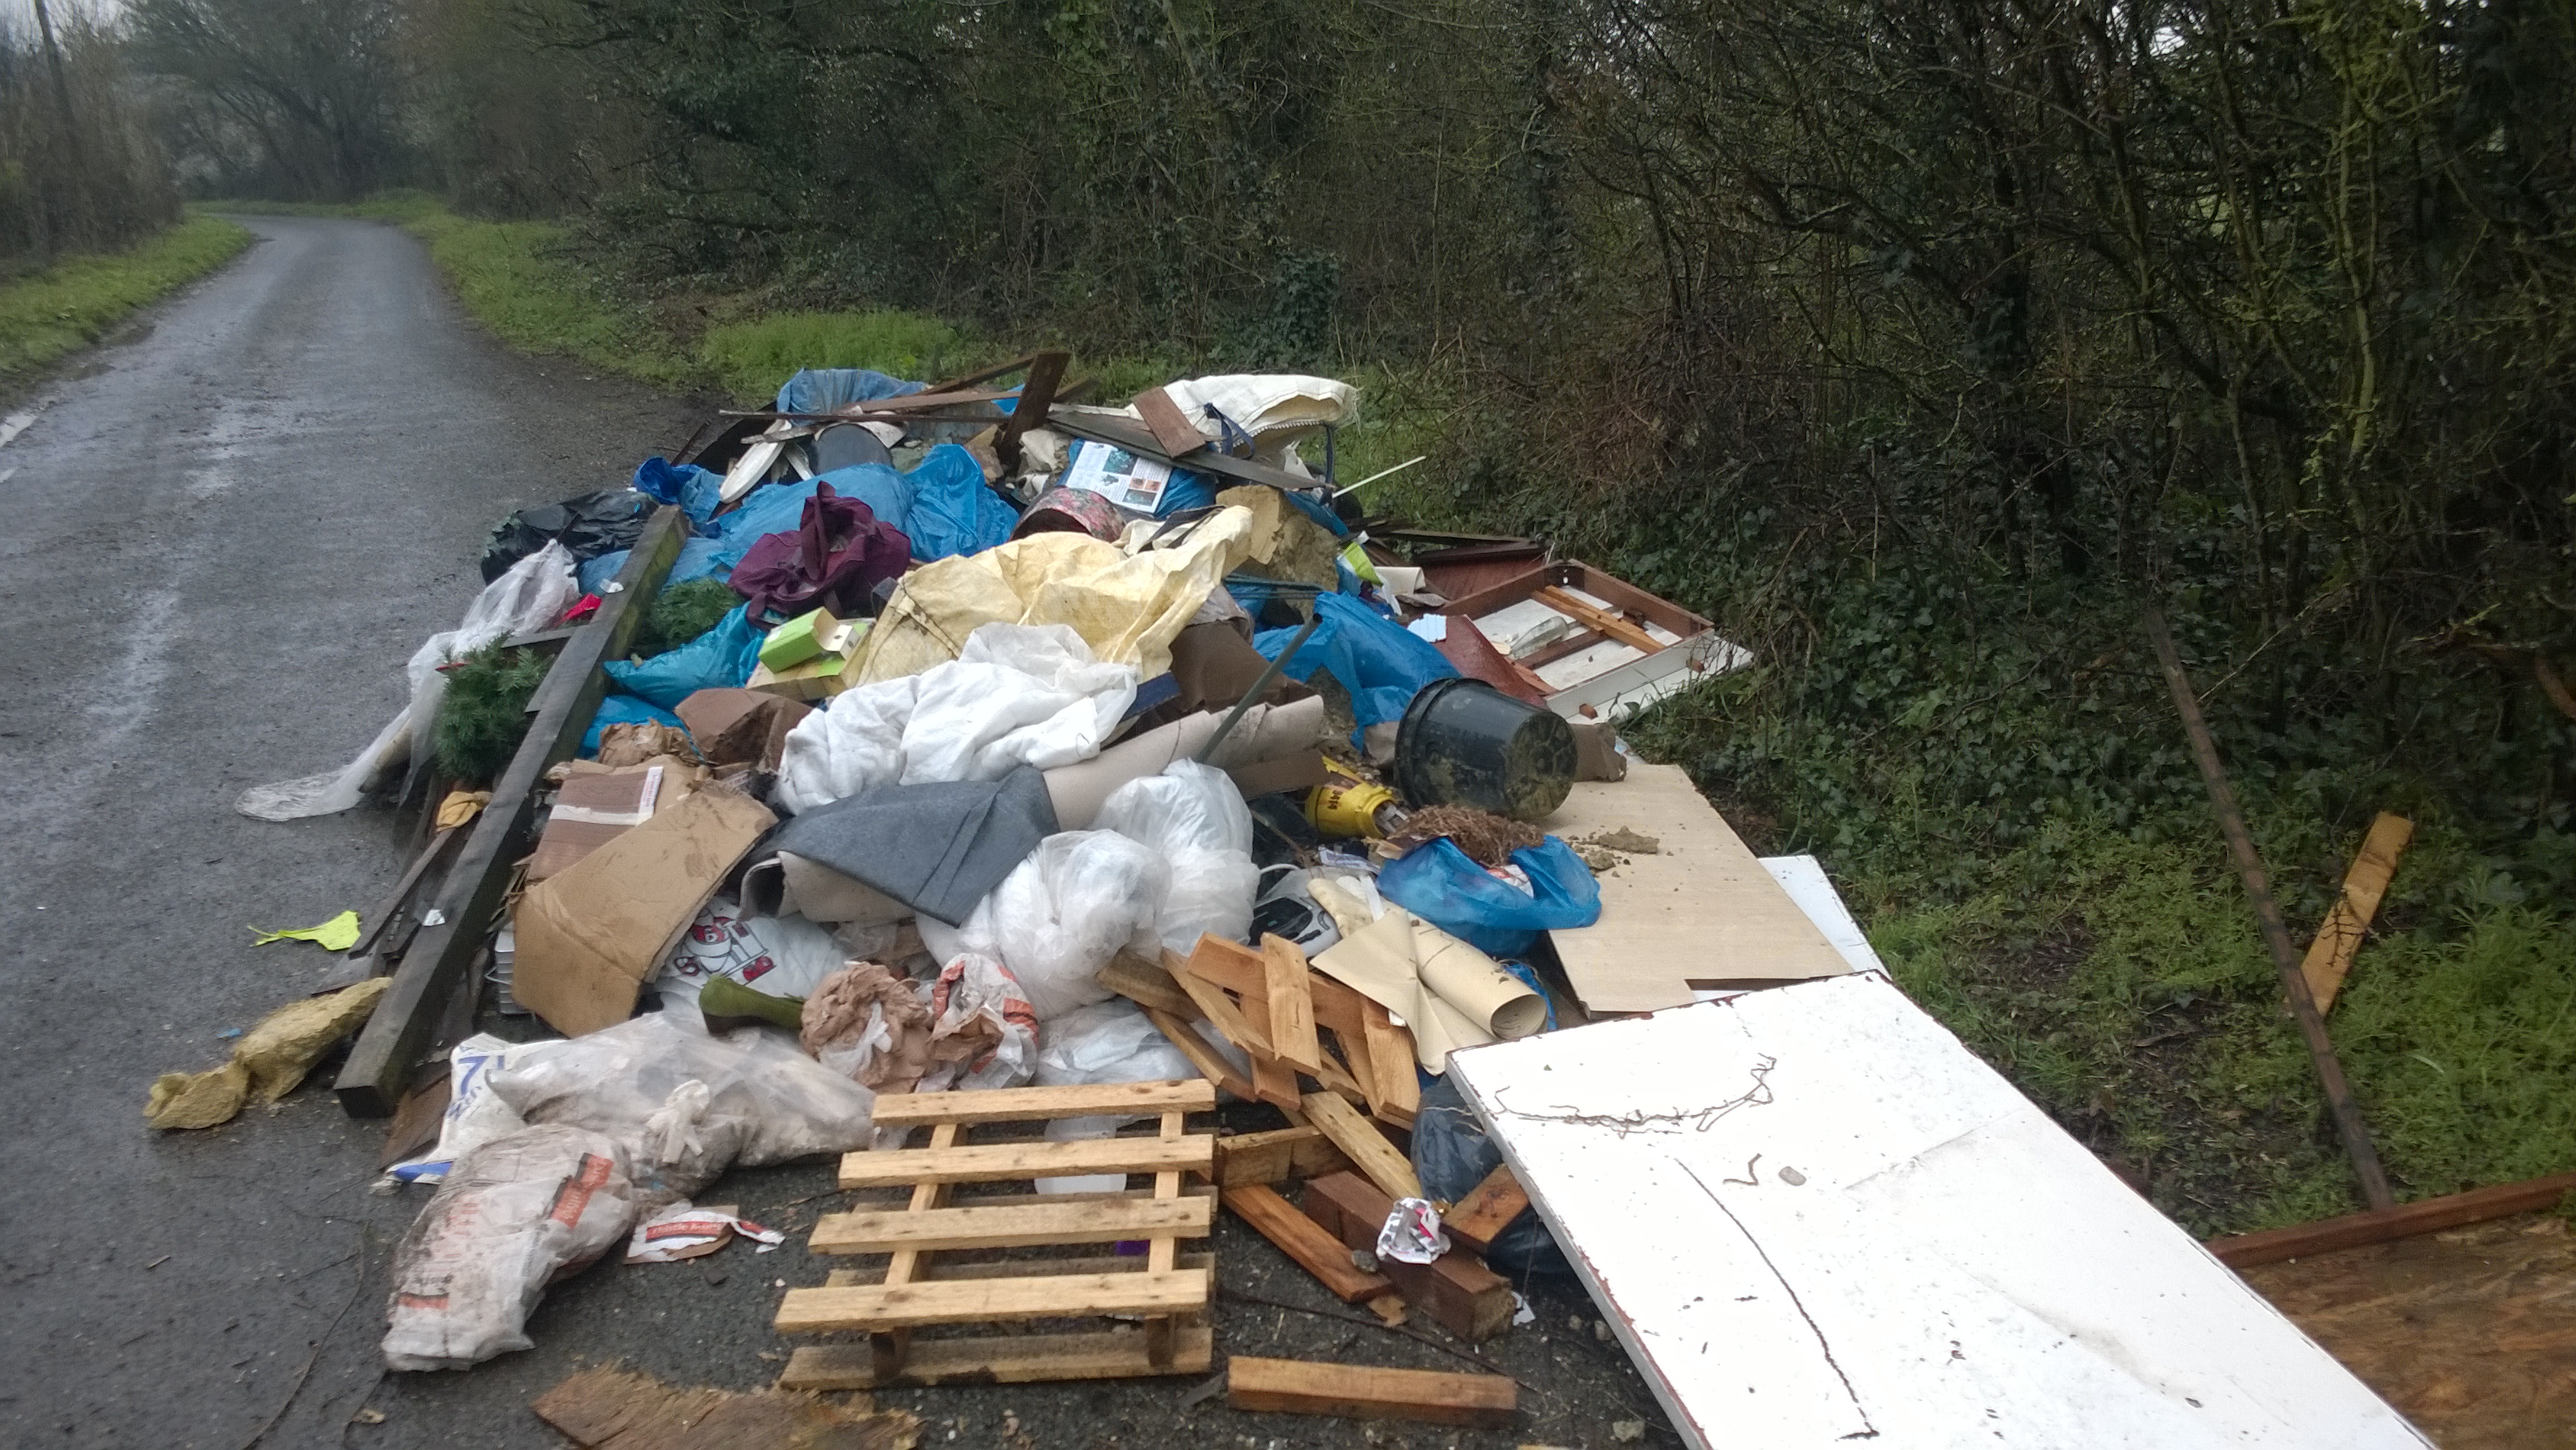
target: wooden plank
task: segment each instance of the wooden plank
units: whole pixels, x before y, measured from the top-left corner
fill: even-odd
[[[918,1275],[921,1281],[981,1280],[1029,1277],[1033,1269],[1051,1275],[1089,1275],[1145,1272],[1146,1262],[1142,1256],[1099,1255],[1038,1260],[1022,1258],[965,1262],[935,1257],[925,1260]],[[885,1265],[861,1266],[830,1270],[826,1279],[826,1287],[865,1287],[884,1283]],[[1208,1251],[1196,1251],[1177,1255],[1176,1267],[1213,1270],[1214,1254]]]
[[[1510,1284],[1492,1272],[1474,1252],[1455,1248],[1426,1265],[1381,1258],[1379,1268],[1409,1303],[1451,1332],[1474,1342],[1489,1338],[1506,1329],[1515,1308]],[[1393,1205],[1388,1196],[1354,1173],[1324,1175],[1308,1182],[1302,1207],[1305,1214],[1349,1248],[1374,1250],[1378,1235]]]
[[[1628,854],[1625,866],[1599,874],[1602,910],[1598,925],[1549,933],[1572,990],[1587,1010],[1596,1014],[1655,1011],[1692,1002],[1694,982],[1749,979],[1790,980],[1846,974],[1849,965],[1677,766],[1632,762],[1622,782],[1578,782],[1544,829],[1569,841],[1620,829],[1658,840],[1658,852]]]
[[[1310,1177],[1351,1168],[1348,1158],[1320,1129],[1309,1125],[1217,1138],[1214,1176],[1219,1186],[1227,1188],[1259,1184],[1274,1185],[1293,1177]]]
[[[2327,1012],[2338,994],[2397,865],[2398,859],[2412,838],[2412,821],[2383,811],[2376,816],[2348,870],[2340,894],[2304,955],[2301,969],[2320,1014]]]
[[[1033,354],[1017,400],[1008,416],[997,428],[992,446],[996,458],[1013,471],[1020,466],[1020,436],[1030,428],[1048,425],[1056,390],[1070,357],[1066,352],[1050,351]]]
[[[1353,1262],[1350,1249],[1270,1188],[1255,1184],[1224,1189],[1223,1206],[1249,1224],[1344,1303],[1364,1302],[1390,1291],[1393,1285],[1384,1276],[1360,1270]]]
[[[680,550],[686,518],[676,506],[655,510],[599,609],[556,657],[530,703],[530,727],[438,891],[436,906],[445,920],[421,929],[347,1058],[333,1088],[346,1113],[362,1118],[391,1115],[413,1069],[431,1050],[435,1033],[503,901],[512,866],[523,852],[532,825],[538,789],[546,770],[575,754],[607,687],[602,662],[622,657]]]
[[[1214,1109],[1214,1090],[1202,1081],[1152,1081],[1078,1086],[886,1094],[877,1097],[873,1117],[878,1128],[942,1123],[975,1124],[1099,1115],[1147,1115],[1174,1108],[1194,1112]]]
[[[2243,1268],[2434,1232],[2514,1214],[2550,1208],[2576,1189],[2576,1172],[2415,1201],[2390,1209],[2365,1212],[2208,1241],[2208,1250],[2232,1268]]]
[[[1646,653],[1654,653],[1665,647],[1645,630],[1621,617],[1590,605],[1555,587],[1546,587],[1533,592],[1531,598],[1549,608],[1574,619],[1599,634]]]
[[[1194,977],[1252,1001],[1263,997],[1268,989],[1267,965],[1261,953],[1237,943],[1203,934],[1187,959],[1172,957],[1168,962],[1175,977]]]
[[[1243,1076],[1194,1029],[1186,1018],[1149,1006],[1144,1009],[1148,1019],[1202,1074],[1206,1081],[1241,1101],[1248,1102],[1255,1100],[1256,1091],[1252,1082]]]
[[[1529,1198],[1507,1164],[1501,1164],[1441,1217],[1444,1231],[1480,1254],[1489,1251],[1493,1238],[1530,1206]]]
[[[363,932],[344,954],[352,959],[372,954],[389,924],[400,914],[424,875],[465,833],[462,826],[440,827],[419,852],[374,912],[366,918]],[[432,801],[425,814],[434,817],[437,803]]]
[[[1128,1329],[1088,1333],[1006,1335],[917,1340],[905,1365],[891,1378],[879,1380],[864,1346],[838,1345],[806,1346],[795,1350],[777,1383],[780,1389],[811,1391],[869,1390],[891,1386],[1049,1382],[1206,1373],[1213,1364],[1213,1332],[1205,1325],[1179,1327],[1170,1364],[1158,1367],[1148,1359],[1144,1332]]]
[[[1409,1030],[1396,1025],[1383,1005],[1367,1000],[1362,1008],[1372,1074],[1370,1099],[1374,1115],[1399,1127],[1412,1128],[1418,1114],[1420,1085],[1415,1047]]]
[[[1168,1366],[1174,1354],[1173,1333],[1175,1321],[1171,1315],[1148,1317],[1145,1325],[1149,1361],[1158,1367]],[[1158,1233],[1149,1240],[1147,1274],[1160,1276],[1176,1269],[1177,1245],[1175,1237],[1168,1233]],[[1156,1176],[1154,1192],[1155,1202],[1168,1203],[1178,1199],[1182,1177],[1178,1171],[1163,1171]],[[1183,1136],[1184,1116],[1178,1109],[1162,1113],[1159,1129],[1162,1142],[1176,1142]]]
[[[1298,1105],[1301,1100],[1299,1083],[1294,1069],[1275,1057],[1247,1049],[1253,1061],[1254,1071],[1253,1082],[1256,1098],[1285,1109]]]
[[[1164,451],[1176,460],[1184,459],[1198,450],[1209,446],[1209,441],[1188,419],[1163,387],[1156,386],[1138,393],[1130,402]]]
[[[1159,964],[1148,962],[1123,949],[1101,969],[1098,979],[1102,986],[1147,1008],[1162,1011],[1184,1019],[1198,1015],[1195,1003]]]
[[[1195,1009],[1229,1041],[1258,1056],[1275,1056],[1266,1031],[1243,1011],[1225,989],[1203,975],[1193,971],[1175,974],[1174,979],[1191,999]]]
[[[1213,1165],[1212,1136],[1197,1135],[1170,1142],[1151,1138],[1115,1138],[1066,1142],[1033,1141],[958,1147],[846,1153],[840,1168],[839,1187],[846,1189],[911,1185],[1012,1180],[1118,1172],[1205,1171]]]
[[[1384,1135],[1379,1128],[1333,1092],[1307,1094],[1302,1104],[1310,1122],[1335,1143],[1362,1174],[1391,1198],[1422,1197],[1421,1184],[1408,1159]]]
[[[1257,999],[1266,1002],[1267,1031],[1277,1057],[1304,1072],[1321,1074],[1323,1062],[1313,1011],[1311,973],[1305,953],[1293,941],[1265,933],[1259,950],[1265,976],[1264,989],[1259,998],[1246,997],[1247,1006]]]
[[[1317,1025],[1331,1030],[1345,1038],[1362,1035],[1365,1030],[1365,1014],[1371,1000],[1329,976],[1309,971],[1309,979],[1314,1018]]]
[[[843,1212],[821,1217],[808,1240],[812,1252],[831,1254],[995,1248],[1130,1241],[1162,1234],[1205,1237],[1213,1219],[1208,1199],[1194,1198],[1119,1200],[990,1207],[970,1204],[916,1212],[901,1210]]]
[[[780,1333],[807,1333],[1107,1314],[1177,1314],[1206,1307],[1212,1278],[1207,1270],[1175,1269],[1166,1273],[1053,1275],[984,1280],[948,1280],[876,1287],[790,1289],[785,1295],[773,1325]]]
[[[1372,1420],[1401,1420],[1487,1428],[1509,1427],[1517,1416],[1517,1383],[1507,1376],[1395,1369],[1232,1355],[1227,1366],[1228,1404],[1236,1410],[1321,1415]]]

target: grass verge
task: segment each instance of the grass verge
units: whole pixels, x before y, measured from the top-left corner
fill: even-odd
[[[253,238],[245,229],[216,217],[191,216],[159,235],[121,252],[75,256],[0,286],[0,383],[17,386],[33,380],[61,357],[100,338],[137,309],[210,272],[235,256]]]

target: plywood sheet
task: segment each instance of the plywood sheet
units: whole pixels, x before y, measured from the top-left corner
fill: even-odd
[[[2326,1253],[2245,1270],[2245,1278],[2355,1373],[2450,1450],[2539,1450],[2566,1445],[2576,1424],[2576,1237],[2555,1214],[2529,1214],[2386,1243]]]
[[[1459,1052],[1451,1070],[1688,1444],[1835,1450],[1865,1438],[1878,1450],[2006,1445],[2171,1450],[2251,1446],[2421,1450],[2429,1441],[1878,974],[1857,974]]]
[[[1570,841],[1622,829],[1657,840],[1657,852],[1628,854],[1624,865],[1600,874],[1602,913],[1596,926],[1550,933],[1569,982],[1587,1010],[1596,1014],[1652,1011],[1690,1003],[1693,984],[1815,978],[1850,971],[1843,957],[1677,766],[1632,763],[1622,782],[1578,782],[1544,829]]]

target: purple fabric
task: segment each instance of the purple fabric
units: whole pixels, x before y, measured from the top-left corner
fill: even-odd
[[[799,529],[764,535],[751,545],[727,582],[748,599],[754,620],[770,612],[790,618],[821,606],[846,619],[868,612],[876,586],[903,573],[910,559],[911,543],[899,529],[876,519],[866,503],[837,495],[829,483],[819,483],[805,504]]]

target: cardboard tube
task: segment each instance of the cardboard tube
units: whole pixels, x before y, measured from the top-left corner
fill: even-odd
[[[1129,781],[1157,774],[1174,762],[1192,757],[1215,733],[1223,717],[1217,712],[1200,712],[1119,743],[1090,760],[1045,771],[1045,780],[1060,830],[1088,830],[1111,793]],[[1281,705],[1253,705],[1210,763],[1221,770],[1279,758],[1313,747],[1326,733],[1323,698],[1315,696]]]

